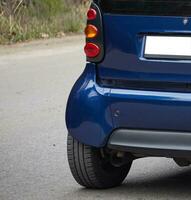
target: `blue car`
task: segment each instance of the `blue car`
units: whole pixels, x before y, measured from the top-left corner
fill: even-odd
[[[126,177],[134,160],[151,156],[173,158],[176,163],[181,166],[188,166],[191,162],[191,16],[191,1],[185,0],[93,0],[87,15],[87,25],[85,29],[86,40],[85,51],[87,58],[87,63],[84,71],[75,84],[68,99],[66,114],[66,121],[68,132],[68,159],[72,174],[77,182],[84,187],[100,189],[115,187],[121,184]]]

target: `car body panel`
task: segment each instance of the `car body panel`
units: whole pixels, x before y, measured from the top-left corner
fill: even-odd
[[[87,65],[83,73],[78,80],[74,86],[71,92],[70,96],[68,100],[66,115],[66,122],[69,132],[73,137],[77,139],[83,143],[98,147],[105,145],[107,136],[109,135],[112,130],[113,125],[112,120],[110,113],[109,101],[108,97],[111,89],[102,88],[97,85],[95,80],[96,78],[96,71],[95,64],[87,64]]]
[[[100,87],[96,82],[96,64],[88,63],[85,70],[76,83],[70,95],[68,102],[66,116],[66,122],[69,133],[79,141],[85,144],[97,147],[104,147],[113,131],[119,128],[129,128],[155,130],[182,131],[191,131],[191,94],[189,93],[161,92],[117,89]]]
[[[103,17],[104,24],[105,42],[105,59],[99,64],[97,69],[99,78],[102,79],[133,80],[156,81],[167,82],[165,81],[176,82],[191,82],[191,60],[184,60],[152,59],[148,59],[144,58],[144,54],[145,38],[148,35],[166,35],[173,36],[171,35],[185,36],[191,34],[191,22],[184,26],[183,20],[185,19],[182,17],[172,17],[142,16],[114,15],[110,14],[104,14]]]

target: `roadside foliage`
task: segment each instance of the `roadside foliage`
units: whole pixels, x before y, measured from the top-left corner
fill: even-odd
[[[63,37],[67,33],[77,33],[84,29],[83,28],[85,23],[85,14],[90,1],[85,0],[0,0],[0,44],[12,43],[34,39],[46,38],[53,37]]]

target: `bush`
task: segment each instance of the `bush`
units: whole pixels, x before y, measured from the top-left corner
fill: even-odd
[[[64,34],[70,32],[80,32],[83,28],[85,24],[85,16],[87,5],[79,3],[75,0],[75,4],[71,3],[73,1],[71,0],[68,2],[65,0],[18,0],[14,0],[4,1],[0,0],[0,44],[17,42],[39,38],[56,37]]]
[[[50,17],[55,16],[61,12],[63,10],[64,6],[64,2],[61,0],[33,0],[30,4],[30,9],[32,15],[33,13],[33,16],[39,17],[41,18],[45,17],[49,18]]]

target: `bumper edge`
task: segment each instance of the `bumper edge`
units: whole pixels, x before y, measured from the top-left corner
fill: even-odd
[[[191,133],[187,132],[174,132],[164,131],[146,130],[142,130],[120,129],[116,129],[112,134],[108,142],[108,147],[112,149],[126,151],[133,153],[138,154],[149,156],[175,157],[191,157]]]

